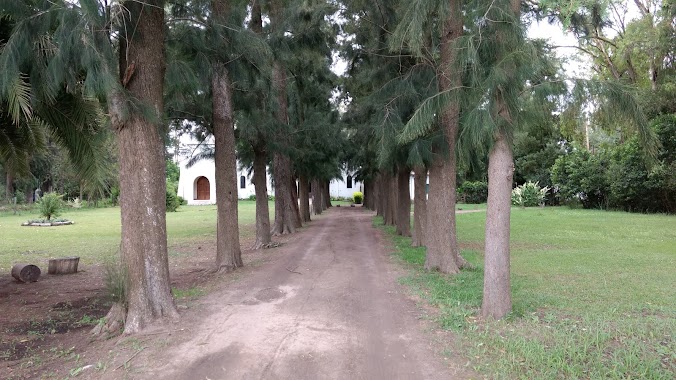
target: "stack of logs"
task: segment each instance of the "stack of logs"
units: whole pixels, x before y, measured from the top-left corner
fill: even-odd
[[[78,269],[79,257],[65,257],[67,258],[51,259],[49,260],[48,269],[48,274],[67,274],[76,273]],[[11,274],[17,281],[27,283],[36,282],[41,274],[40,268],[35,265],[22,263],[20,264],[16,264],[12,267]]]

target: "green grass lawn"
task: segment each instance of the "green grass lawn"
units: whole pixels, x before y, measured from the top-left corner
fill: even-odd
[[[476,318],[481,302],[482,270],[466,271],[452,277],[422,271],[425,250],[410,248],[410,239],[394,236],[392,228],[386,228],[395,243],[397,255],[412,265],[412,274],[401,280],[439,309],[438,321],[442,327],[457,331],[463,343],[460,354],[467,356],[478,371],[492,378],[618,378],[674,379],[676,375],[676,217],[556,208],[514,208],[512,214],[512,280],[514,311],[505,321],[481,322]],[[470,213],[457,216],[459,242],[465,247],[475,247],[483,245],[485,213]],[[481,269],[483,263],[481,250],[467,249],[461,253]]]
[[[9,213],[0,213],[0,273],[10,271],[12,263],[23,262],[43,262],[50,258],[75,255],[80,256],[83,263],[89,265],[103,262],[109,257],[116,257],[120,241],[120,208],[103,208],[99,209],[66,209],[61,217],[75,221],[75,225],[54,227],[22,227],[21,223],[38,217],[37,210],[16,215]],[[216,206],[181,206],[177,212],[167,213],[167,230],[169,247],[203,239],[213,239],[215,235],[216,219]],[[243,239],[255,235],[255,201],[239,201],[239,214],[240,234]],[[274,203],[270,202],[271,217],[274,217]]]

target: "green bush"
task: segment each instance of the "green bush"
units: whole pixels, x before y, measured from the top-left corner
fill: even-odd
[[[559,157],[552,168],[552,181],[555,193],[561,203],[581,203],[584,208],[607,208],[610,189],[606,174],[610,161],[608,155],[603,151],[593,155],[583,149],[575,149],[569,154]]]
[[[184,198],[180,196],[178,196],[179,203],[181,206],[186,205],[188,204],[187,200]]]
[[[543,205],[549,188],[545,186],[546,187],[541,188],[538,182],[527,182],[517,187],[512,190],[512,204],[524,207],[533,207]]]
[[[53,217],[58,217],[61,213],[64,206],[63,195],[58,194],[53,192],[51,193],[47,193],[40,199],[39,204],[38,203],[40,215],[44,217],[49,221]]]
[[[353,193],[353,202],[356,204],[361,204],[363,200],[364,196],[362,192],[361,192],[358,191]]]
[[[181,201],[178,196],[176,186],[171,183],[167,180],[166,191],[166,212],[176,212],[180,205],[181,205]]]
[[[478,204],[487,202],[488,192],[488,186],[486,182],[480,181],[465,181],[459,186],[457,190],[459,202],[463,203]]]
[[[676,212],[676,115],[665,115],[654,119],[650,126],[660,142],[655,160],[647,156],[637,137],[630,138],[623,144],[592,154],[582,149],[576,149],[568,154],[557,159],[551,170],[552,183],[560,200],[565,203],[579,202],[586,208],[607,208],[638,212],[663,212],[672,213]]]
[[[116,186],[115,186],[110,189],[110,196],[111,202],[113,205],[117,205],[119,201],[120,192],[120,188]]]
[[[257,195],[253,194],[249,196],[248,199],[250,201],[254,201],[256,200],[256,196]]]

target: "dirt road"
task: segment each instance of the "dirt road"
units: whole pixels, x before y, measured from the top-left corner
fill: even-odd
[[[438,348],[431,347],[430,333],[425,330],[419,317],[421,312],[396,281],[401,272],[388,256],[380,231],[371,226],[372,214],[361,208],[332,208],[329,214],[315,221],[285,245],[269,252],[279,257],[247,274],[223,291],[210,295],[190,338],[165,350],[152,362],[165,364],[144,372],[150,378],[181,379],[448,379],[466,377],[451,362],[440,357]]]

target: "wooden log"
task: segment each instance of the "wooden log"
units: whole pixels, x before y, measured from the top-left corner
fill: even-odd
[[[41,274],[41,270],[37,266],[29,264],[16,264],[12,267],[11,274],[17,281],[24,282],[36,282]]]
[[[48,269],[48,274],[71,274],[77,272],[80,257],[64,257],[66,258],[51,259],[49,260]]]

